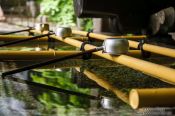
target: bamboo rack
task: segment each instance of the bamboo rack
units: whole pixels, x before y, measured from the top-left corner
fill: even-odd
[[[157,64],[146,61],[129,56],[128,55],[112,56],[108,54],[105,54],[100,51],[98,52],[92,53],[96,55],[112,61],[126,66],[131,68],[142,72],[146,74],[151,76],[168,83],[175,85],[175,79],[174,77],[175,73],[175,69],[174,69]],[[66,43],[76,47],[81,47],[82,43],[83,42],[70,38],[63,38],[53,35],[50,36],[55,39]],[[91,45],[87,44],[86,46],[85,44],[85,50],[89,50],[90,49],[96,48],[96,46]],[[172,49],[170,49],[173,54],[174,52],[174,50]],[[35,30],[32,30],[32,32],[35,32]],[[163,49],[165,48],[159,47]],[[137,41],[136,43],[138,43]]]
[[[108,54],[105,54],[101,52],[96,52],[92,54],[94,54],[96,55],[112,61],[117,63],[122,64],[133,69],[140,71],[144,73],[152,76],[156,78],[164,81],[168,83],[175,84],[175,79],[174,77],[175,73],[175,69],[173,69],[160,65],[146,61],[129,56],[125,55],[116,56],[112,56]],[[81,46],[82,42],[69,38],[63,38],[65,39],[52,35],[52,37],[56,39],[66,43],[74,46],[79,47]],[[91,49],[96,48],[96,46],[90,45],[85,45],[85,49],[87,50]]]
[[[136,109],[144,107],[153,107],[164,106],[162,107],[168,106],[166,107],[174,106],[175,104],[174,100],[175,96],[175,89],[173,88],[169,88],[147,89],[135,89],[131,90],[129,96],[125,93],[124,93],[117,88],[113,86],[108,82],[90,71],[86,70],[84,70],[84,74],[89,78],[94,81],[99,85],[108,90],[114,93],[117,97],[123,101],[128,104],[130,104],[133,109]],[[153,77],[168,83],[175,85],[175,69],[174,69],[157,64],[146,61],[132,57],[132,56],[136,56],[141,54],[140,50],[133,50],[126,54],[127,55],[114,56],[108,55],[110,54],[102,53],[101,51],[93,53],[93,54],[117,63],[124,65],[128,67],[142,72]],[[4,51],[0,51],[0,59],[10,59],[11,58],[24,60],[25,59],[27,60],[48,59],[57,57],[61,57],[69,55],[80,52],[81,51],[26,51],[12,51],[8,52]],[[108,36],[100,34],[90,33],[89,35],[90,37],[95,38],[99,40],[104,40],[107,38],[120,38],[133,39],[128,41],[131,48],[138,48],[139,43],[135,41],[131,41],[134,40],[143,39],[147,38],[145,35],[141,36]],[[175,50],[173,49],[157,46],[148,44],[144,44],[143,49],[152,53],[158,54],[170,57],[175,58]],[[55,38],[54,39],[71,45],[77,47],[81,47],[82,43],[81,41],[87,40],[87,38],[72,37],[64,38],[59,37],[54,35],[49,36],[53,38]],[[86,36],[88,32],[73,30],[73,34],[76,34]],[[85,50],[89,50],[97,47],[93,45],[86,44],[85,46]],[[9,41],[13,39],[19,39],[16,37],[12,36],[11,39],[9,35]],[[38,31],[32,30],[31,32],[42,34]],[[46,38],[40,38],[44,40],[41,41],[45,41],[48,39]],[[6,38],[3,38],[0,34],[0,40]],[[77,68],[75,68],[79,71],[81,70]],[[21,35],[21,37],[18,38],[23,39]],[[53,68],[57,67],[55,66],[55,64]]]
[[[123,101],[128,104],[134,109],[136,109],[146,107],[167,107],[174,106],[175,104],[174,97],[175,99],[175,89],[173,88],[167,88],[147,89],[135,89],[131,90],[129,96],[111,85],[106,81],[94,74],[90,71],[86,70],[84,70],[84,74],[89,78],[94,81],[99,85],[108,90],[112,92],[119,98]],[[129,55],[112,56],[108,54],[103,54],[101,51],[99,52],[92,53],[96,55],[112,61],[126,66],[131,68],[142,72],[153,77],[161,80],[168,83],[175,85],[175,69],[174,69],[157,64],[146,61],[128,56]],[[148,44],[144,44],[143,46],[143,50],[153,53],[170,57],[175,58],[175,50],[173,49],[157,46]],[[69,37],[70,38],[63,38],[56,36],[52,35],[52,38],[64,42],[73,46],[80,47],[82,44],[82,42]],[[108,38],[111,38],[111,36],[102,35],[100,34],[90,33],[89,36],[93,38],[95,38],[99,40],[104,40]],[[129,40],[129,43],[130,47],[134,48],[138,48],[139,43],[135,41]],[[73,30],[73,34],[76,34],[86,36],[87,32]],[[85,50],[87,50],[95,48],[96,46],[86,44],[85,46]],[[122,38],[133,39],[134,35],[130,38],[125,36],[113,36],[116,38]],[[144,39],[147,37],[145,36],[135,36],[136,39]],[[81,69],[77,68],[75,68],[79,71]]]
[[[173,49],[162,47],[149,44],[144,44],[143,46],[143,50],[148,51],[153,53],[162,55],[170,57],[175,58],[175,49]],[[124,38],[131,39],[135,38],[138,39],[136,38],[142,39],[147,37],[145,36],[110,36],[99,34],[94,33],[90,33],[89,36],[96,39],[103,40],[107,39],[108,38]],[[137,49],[139,44],[139,42],[137,42],[129,40],[129,45],[130,47],[135,48]],[[75,30],[71,31],[74,33],[72,34],[76,34],[80,35],[85,36],[89,33],[87,32]]]

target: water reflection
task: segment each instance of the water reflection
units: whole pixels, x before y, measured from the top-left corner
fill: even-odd
[[[35,114],[43,115],[41,114],[54,115],[58,114],[61,115],[76,115],[74,116],[81,115],[100,115],[98,116],[105,115],[111,115],[117,113],[116,109],[108,110],[104,110],[101,104],[100,99],[91,99],[74,95],[67,94],[58,92],[54,92],[54,91],[21,83],[15,82],[11,80],[6,79],[1,81],[1,87],[3,87],[1,90],[1,94],[4,98],[1,103],[6,105],[6,110],[14,110],[21,109],[18,115],[24,115],[28,114],[37,115]],[[53,69],[36,69],[31,71],[27,71],[13,75],[13,77],[8,78],[18,78],[28,80],[35,82],[52,86],[64,89],[82,93],[99,97],[104,90],[100,88],[97,84],[92,81],[88,79],[79,81],[79,86],[73,78],[73,68],[66,68],[63,66],[69,67],[85,65],[87,61],[77,60],[70,60],[59,64]],[[25,63],[27,62],[1,62],[1,70],[2,72],[13,69],[21,67],[25,65],[29,65],[31,62]],[[15,109],[8,107],[13,102],[17,105]],[[95,61],[91,60],[96,66],[99,65],[95,59]],[[111,67],[110,62],[109,64],[103,65],[107,67]],[[101,60],[102,63],[106,61]],[[88,63],[89,66],[93,64]],[[81,82],[87,82],[85,83],[80,83]],[[112,65],[115,66],[117,65]],[[2,110],[3,112],[3,107]]]
[[[26,112],[24,108],[25,108],[25,106],[24,102],[18,100],[12,97],[7,97],[5,98],[0,98],[0,110],[1,108],[0,115],[3,116],[10,116],[14,115],[19,116],[27,116]]]
[[[133,87],[166,87],[171,85],[165,84],[165,83],[123,66],[119,65],[103,59],[92,59],[89,61],[85,61],[78,59],[72,59],[51,65],[32,70],[19,73],[14,75],[8,78],[17,78],[38,83],[55,87],[94,96],[100,99],[92,99],[85,97],[69,94],[62,92],[54,91],[48,88],[44,88],[41,86],[37,86],[25,83],[21,83],[8,79],[1,80],[1,84],[0,85],[1,89],[0,108],[3,115],[7,116],[7,115],[11,116],[13,112],[13,116],[38,115],[47,115],[52,116],[59,115],[66,116],[64,115],[79,116],[105,116],[128,115],[140,115],[143,110],[137,112],[133,110],[127,105],[120,100],[112,93],[105,90],[97,84],[89,79],[81,71],[81,73],[75,70],[74,67],[79,67],[93,71],[95,74],[100,75],[105,79],[109,81],[112,85],[120,89],[125,92],[127,92]],[[1,72],[29,65],[35,63],[35,61],[19,61],[17,62],[0,62],[0,68]],[[105,97],[113,100],[115,104],[108,107],[104,104],[103,104],[99,96],[105,96]]]

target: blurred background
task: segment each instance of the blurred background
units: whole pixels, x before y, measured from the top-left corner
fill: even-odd
[[[126,67],[122,65],[114,63],[104,59],[96,59],[85,60],[79,59],[74,59],[68,60],[44,67],[23,72],[10,76],[12,78],[23,79],[23,84],[16,81],[0,78],[0,116],[32,116],[30,115],[39,116],[111,116],[115,116],[119,115],[123,116],[132,115],[147,115],[154,114],[159,115],[174,114],[174,109],[164,108],[142,108],[134,111],[130,106],[126,104],[116,97],[116,95],[101,87],[95,82],[89,79],[83,72],[86,69],[92,71],[96,76],[108,81],[108,83],[124,92],[128,94],[132,88],[141,88],[172,87],[172,86],[142,73]],[[96,18],[95,20],[91,18],[78,18],[75,16],[74,9],[73,0],[0,0],[0,31],[13,31],[25,28],[29,26],[32,27],[39,23],[49,23],[51,29],[55,28],[56,25],[65,26],[70,26],[73,28],[87,31],[93,28],[94,32],[98,32],[108,34],[117,34],[118,32],[117,28],[115,28],[115,19],[114,21],[109,18]],[[24,43],[13,46],[0,48],[0,50],[15,51],[43,51],[50,50],[48,46],[48,41],[44,42],[32,42]],[[0,61],[0,73],[19,68],[43,61],[34,59],[30,61]],[[173,69],[175,66],[174,59],[168,58],[170,59],[158,56],[155,58],[150,58],[149,61],[171,66]],[[63,51],[80,50],[64,43],[54,42],[55,47],[51,50]],[[26,81],[38,83],[37,86],[31,85],[27,85]],[[64,89],[65,91],[54,91],[52,87]],[[80,95],[82,94],[89,95],[99,99],[94,99]],[[101,45],[103,43],[95,40],[93,44]],[[39,84],[48,85],[48,87],[42,88]],[[71,91],[79,93],[78,95],[71,94]],[[20,34],[27,36],[28,32]],[[78,66],[82,71],[76,71]],[[104,104],[103,100],[108,101]],[[70,92],[65,92],[67,89]]]
[[[79,29],[83,30],[87,30],[91,28],[92,28],[92,20],[88,18],[83,19],[79,19],[75,17],[73,5],[73,0],[14,0],[0,0],[0,6],[1,4],[0,13],[0,21],[6,21],[10,23],[14,23],[19,25],[28,26],[34,26],[36,22],[37,23],[45,23],[45,22],[49,23],[65,26],[70,26],[74,27],[77,25]]]

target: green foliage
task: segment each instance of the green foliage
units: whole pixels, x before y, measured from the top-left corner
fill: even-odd
[[[52,21],[59,23],[61,25],[68,25],[75,26],[75,17],[73,7],[73,0],[42,0],[41,5],[41,15],[47,15],[51,22]]]
[[[49,21],[57,22],[59,25],[70,26],[75,26],[76,22],[76,18],[74,12],[73,4],[73,0],[37,0],[40,2],[41,6],[41,14],[39,15],[43,16],[47,16],[49,19]],[[83,19],[83,30],[84,30],[88,31],[87,30],[92,28],[92,20],[88,18],[89,19]]]
[[[93,23],[91,18],[83,18],[85,19],[81,19],[80,22],[81,29],[87,31],[90,29],[92,29]]]
[[[88,31],[90,29],[92,29],[93,24],[92,19],[86,19],[85,22],[86,26],[85,24],[85,29],[83,30]]]

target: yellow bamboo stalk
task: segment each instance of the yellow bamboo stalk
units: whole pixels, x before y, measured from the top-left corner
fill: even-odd
[[[157,46],[149,44],[144,44],[143,46],[143,50],[158,54],[170,57],[175,58],[175,49],[167,48],[159,46]],[[142,38],[143,40],[144,36],[143,37],[141,36],[127,36],[129,37],[125,36],[120,36],[122,37],[118,36],[110,36],[99,34],[94,33],[90,33],[89,36],[96,39],[103,40],[107,39],[108,38],[114,38],[112,37],[117,38],[125,38],[132,39],[130,38],[135,38],[139,37],[137,38]],[[139,43],[134,41],[129,40],[129,46],[133,48],[138,48]],[[72,31],[74,35],[75,34],[86,36],[87,34],[87,32],[74,30]]]
[[[49,59],[62,57],[73,54],[81,52],[79,51],[53,51],[55,50],[47,51],[15,51],[1,50],[0,53],[0,60],[36,60]],[[134,51],[135,52],[130,51],[129,53],[130,55],[139,56],[140,52]],[[98,59],[101,58],[95,55],[93,55],[92,58]],[[80,58],[81,58],[81,56],[79,57],[75,57],[79,59]]]
[[[157,46],[149,44],[144,44],[143,47],[144,50],[147,51],[157,54],[158,54],[170,57],[175,58],[175,49],[168,48],[164,47]],[[129,43],[130,47],[135,48],[137,48],[139,44],[138,42],[133,41],[129,41]]]
[[[118,38],[131,39],[133,40],[144,39],[148,37],[145,35],[133,35],[129,36],[131,35],[121,36],[109,36],[100,34],[90,33],[90,35],[89,36],[93,38],[97,38],[98,36],[98,39],[103,40],[107,38]],[[72,33],[75,34],[86,36],[87,34],[87,32],[75,30],[72,30]]]
[[[117,63],[122,64],[133,69],[140,71],[144,73],[152,76],[156,78],[164,81],[168,83],[175,84],[175,79],[174,77],[175,73],[175,69],[174,69],[160,65],[146,61],[132,57],[125,55],[116,56],[112,56],[108,54],[104,54],[100,51],[98,52],[92,53],[96,55],[112,61]],[[53,35],[51,37],[66,43],[74,46],[79,47],[81,46],[82,42],[69,38],[64,38],[64,39],[60,37]],[[85,49],[87,50],[91,49],[96,48],[96,46],[90,45],[85,45]]]
[[[39,60],[46,59],[57,58],[73,54],[81,52],[79,51],[9,51],[3,50],[5,51],[0,51],[0,60]]]
[[[144,107],[166,107],[175,106],[175,88],[158,88],[156,89],[134,89],[130,91],[129,98],[130,104],[133,109],[136,109]]]
[[[124,102],[128,104],[129,104],[129,99],[128,95],[112,85],[107,81],[103,79],[104,78],[96,75],[90,71],[86,70],[84,70],[83,73],[90,79],[94,81],[99,85],[107,90],[112,92],[120,99]],[[77,67],[76,70],[80,71],[80,68]]]
[[[10,41],[19,40],[26,39],[31,37],[33,36],[29,36],[17,35],[0,35],[0,41]],[[30,40],[33,41],[48,41],[48,37],[41,37],[43,38],[34,39],[36,40]]]

